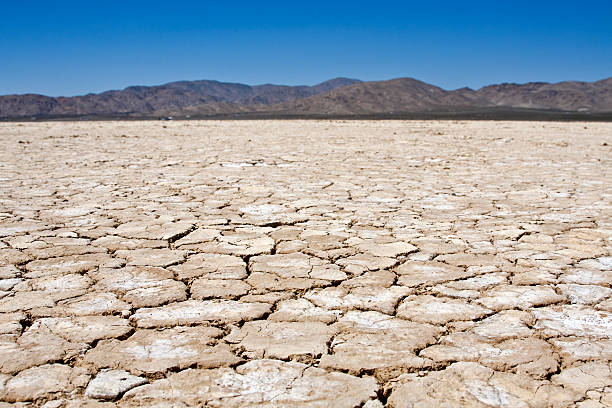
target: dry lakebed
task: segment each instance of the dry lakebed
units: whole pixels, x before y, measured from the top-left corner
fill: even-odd
[[[141,121],[0,123],[0,407],[393,407],[611,407],[612,399],[612,124],[579,122],[266,120],[262,121]]]

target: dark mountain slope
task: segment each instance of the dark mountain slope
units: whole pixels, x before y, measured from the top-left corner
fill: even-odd
[[[480,89],[476,92],[478,96],[493,105],[538,109],[554,109],[570,111],[586,111],[601,112],[612,111],[612,77],[598,82],[583,82],[569,81],[552,84],[546,83],[504,84],[487,86]]]
[[[612,112],[612,78],[591,83],[583,82],[563,82],[555,84],[541,83],[513,84],[504,84],[487,86],[475,91],[467,88],[450,91],[410,78],[402,78],[387,81],[363,82],[336,89],[330,92],[288,102],[272,107],[264,108],[283,114],[352,115],[428,112],[442,112],[472,110],[482,108],[503,107],[548,110],[603,112]]]
[[[206,104],[247,105],[261,104],[270,105],[306,97],[331,90],[337,87],[355,83],[360,81],[346,78],[338,78],[313,86],[300,86],[266,85],[252,86],[241,84],[212,81],[181,81],[153,87],[137,86],[95,94],[71,97],[47,97],[40,95],[14,95],[0,96],[0,117],[41,116],[61,115],[70,116],[126,114],[147,115],[157,111],[180,110],[193,106]]]
[[[450,106],[460,108],[473,106],[476,100],[473,93],[466,92],[456,93],[445,91],[438,87],[410,78],[402,78],[386,81],[364,82],[347,86],[322,94],[285,103],[277,107],[280,112],[345,115],[350,114],[368,114],[428,111],[446,109]]]
[[[122,90],[65,98],[54,98],[37,95],[16,95],[0,96],[0,117],[10,118],[27,117],[50,117],[109,116],[150,117],[166,115],[206,117],[211,116],[251,115],[278,116],[347,116],[390,115],[421,113],[438,113],[512,111],[588,112],[593,113],[612,112],[612,78],[594,82],[581,82],[571,81],[556,83],[501,84],[486,86],[477,90],[466,88],[448,91],[412,78],[402,78],[385,81],[362,82],[344,78],[338,78],[313,86],[288,86],[267,84],[255,86],[214,81],[181,81],[153,87],[135,86]]]

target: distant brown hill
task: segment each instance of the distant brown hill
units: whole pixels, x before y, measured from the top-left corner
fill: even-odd
[[[139,116],[152,115],[159,111],[177,111],[198,105],[202,111],[223,112],[241,110],[239,106],[262,105],[271,105],[307,97],[359,82],[358,80],[345,78],[336,78],[313,86],[289,86],[268,84],[256,86],[205,80],[199,81],[181,81],[158,86],[133,86],[124,89],[72,97],[50,97],[32,94],[0,96],[0,117],[55,116],[114,115],[126,114]]]
[[[371,82],[364,82],[340,88],[330,92],[284,103],[275,107],[279,113],[295,113],[353,115],[392,113],[437,112],[456,111],[495,107],[520,108],[547,110],[603,112],[612,112],[612,78],[591,83],[579,82],[509,84],[491,85],[475,90],[466,88],[450,91],[410,78],[402,78],[387,81]]]
[[[448,91],[412,78],[402,78],[385,81],[362,82],[354,79],[338,78],[313,86],[261,85],[257,86],[211,81],[181,81],[153,87],[130,87],[123,90],[65,98],[55,98],[38,95],[16,95],[0,96],[0,118],[105,116],[122,115],[132,117],[176,116],[193,116],[198,117],[232,115],[309,116],[360,116],[390,114],[462,112],[492,109],[516,109],[542,111],[588,112],[612,112],[612,78],[594,82],[581,82],[569,81],[552,84],[546,83],[502,84],[486,86],[477,90],[466,88]]]
[[[569,81],[552,84],[546,83],[509,84],[493,85],[484,87],[475,92],[478,96],[496,106],[507,106],[540,109],[553,109],[573,111],[612,112],[612,77],[606,79],[594,82],[585,82]]]
[[[424,82],[409,78],[402,78],[385,81],[365,82],[344,87],[319,95],[287,102],[276,107],[281,112],[321,114],[336,114],[340,115],[355,114],[359,115],[369,114],[414,112],[448,110],[449,108],[458,109],[480,105],[486,105],[486,101],[480,101],[473,91],[460,91],[450,92]]]

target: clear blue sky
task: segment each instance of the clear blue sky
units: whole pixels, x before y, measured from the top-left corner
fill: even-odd
[[[80,94],[120,88],[131,85],[153,85],[177,80],[210,79],[247,83],[313,84],[339,75],[367,80],[412,77],[450,89],[466,86],[476,88],[489,83],[508,82],[579,80],[591,81],[612,76],[612,1],[489,0],[485,1],[307,1],[144,1],[5,1],[0,2],[0,94],[19,93],[40,93],[54,96]]]

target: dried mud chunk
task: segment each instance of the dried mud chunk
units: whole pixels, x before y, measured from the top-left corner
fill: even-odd
[[[357,254],[349,257],[339,259],[335,262],[336,264],[344,267],[347,271],[349,270],[353,273],[361,273],[369,270],[372,271],[392,268],[397,262],[394,258],[373,256],[369,254]]]
[[[534,306],[539,306],[557,303],[565,300],[565,297],[556,294],[553,288],[548,286],[520,286],[509,285],[497,287],[487,292],[485,296],[477,300],[477,302],[493,310],[497,310],[519,308],[524,310]]]
[[[475,297],[480,296],[480,291],[495,286],[506,283],[508,274],[503,272],[493,272],[465,279],[447,282],[447,283],[436,285],[432,290],[442,293],[442,288],[444,288],[457,291],[457,297]],[[461,292],[466,291],[465,296],[461,296]]]
[[[192,406],[205,404],[212,407],[276,406],[281,407],[321,407],[346,408],[358,406],[376,395],[378,387],[375,380],[370,377],[356,377],[341,373],[329,373],[324,370],[308,366],[300,363],[271,360],[255,360],[240,366],[235,371],[228,368],[212,370],[185,370],[171,375],[166,379],[157,380],[151,384],[132,389],[123,396],[122,403],[126,406],[159,405],[179,403]],[[206,393],[199,392],[205,388]]]
[[[599,310],[606,311],[610,313],[612,313],[612,298],[609,298],[608,300],[602,301],[598,304],[595,307]]]
[[[102,268],[96,273],[91,274],[97,281],[97,287],[108,291],[112,291],[120,293],[125,293],[131,290],[142,288],[146,288],[160,286],[160,282],[164,282],[170,280],[175,276],[169,271],[160,267],[144,266],[128,266],[118,269]]]
[[[467,278],[473,276],[475,273],[469,272],[462,268],[435,261],[423,262],[409,261],[395,268],[395,272],[400,275],[397,284],[404,286],[413,287],[425,284],[429,285],[449,281]]]
[[[393,258],[398,256],[416,252],[418,248],[406,242],[379,243],[366,241],[357,245],[357,248],[361,251],[368,253],[375,256],[382,257],[386,257]]]
[[[319,279],[333,281],[341,281],[347,279],[348,276],[345,272],[341,271],[338,265],[330,264],[321,265],[313,266],[312,270],[309,274],[311,278],[315,279]]]
[[[395,282],[396,276],[394,273],[386,270],[382,270],[380,271],[365,272],[361,275],[351,279],[342,282],[339,286],[346,288],[353,288],[367,286],[373,286],[390,287]]]
[[[254,237],[243,237],[239,236],[235,237],[229,236],[223,236],[214,241],[198,245],[198,249],[203,252],[241,256],[258,255],[266,253],[270,253],[274,246],[274,240],[271,238],[266,236]]]
[[[187,261],[179,265],[169,267],[168,269],[175,273],[179,279],[189,279],[202,276],[211,279],[243,279],[247,277],[246,269],[246,265],[242,258],[235,256],[219,254],[197,254],[189,257]]]
[[[351,374],[358,375],[364,372],[373,372],[375,377],[383,382],[407,372],[432,366],[431,360],[418,356],[409,349],[411,343],[404,341],[402,334],[343,333],[337,336],[332,343],[332,354],[326,354],[321,357],[319,367],[337,370],[346,370]]]
[[[612,387],[612,372],[609,363],[591,362],[586,363],[562,370],[560,374],[555,375],[551,377],[551,382],[570,389],[578,394],[586,394],[587,390],[602,389],[605,387]]]
[[[418,248],[422,252],[433,254],[443,254],[454,253],[465,250],[467,247],[465,244],[456,242],[448,242],[441,239],[431,238],[422,238],[411,240]]]
[[[300,239],[307,244],[308,247],[319,251],[327,251],[342,247],[342,244],[346,237],[332,234],[313,234],[311,235],[306,232],[301,234]]]
[[[401,302],[397,309],[397,316],[410,320],[423,323],[444,324],[450,321],[457,320],[472,320],[480,318],[492,312],[489,309],[459,300],[439,298],[427,295],[421,296],[409,296]]]
[[[173,275],[170,271],[157,267],[135,266],[130,266],[120,269],[102,269],[94,275],[98,280],[97,286],[104,290],[112,291],[123,294],[123,300],[127,301],[135,307],[139,307],[156,306],[163,303],[175,301],[181,301],[186,299],[186,287],[184,283],[173,280]]]
[[[210,322],[235,323],[235,322],[252,320],[262,316],[270,311],[270,305],[265,303],[246,303],[229,300],[217,300],[201,301],[189,300],[183,302],[175,303],[155,308],[143,308],[138,310],[135,314],[131,316],[131,320],[135,321],[138,327],[148,328],[155,327],[186,325]]]
[[[116,236],[105,236],[92,241],[91,245],[103,247],[111,251],[130,250],[145,248],[166,248],[168,245],[167,241],[157,240],[133,239]]]
[[[176,327],[160,331],[152,330],[138,330],[129,338],[125,340],[107,340],[99,342],[95,348],[87,352],[84,358],[87,362],[99,368],[124,369],[136,374],[152,374],[165,371],[172,368],[183,369],[194,364],[207,368],[226,366],[237,363],[241,360],[230,352],[226,345],[214,346],[216,339],[223,334],[219,329],[208,327]]]
[[[6,382],[12,377],[9,375],[0,373],[0,399],[4,399],[4,397],[6,394]],[[0,401],[0,408],[4,408],[6,406],[11,406],[8,404],[4,404]]]
[[[347,319],[343,318],[337,326],[346,330],[336,336],[331,344],[332,353],[321,356],[320,367],[345,370],[355,374],[373,370],[375,376],[381,380],[385,381],[407,371],[431,366],[431,360],[416,356],[416,351],[435,342],[435,336],[439,333],[439,329],[430,325],[402,321],[398,319],[381,320],[380,315],[366,316],[356,313]],[[364,312],[373,314],[376,312]]]
[[[612,280],[612,270],[598,270],[577,268],[575,269],[571,269],[566,271],[560,276],[559,281],[563,283],[572,283],[584,285],[609,285]]]
[[[76,274],[68,274],[66,275],[45,277],[31,280],[29,282],[33,290],[37,290],[44,291],[56,301],[62,300],[79,296],[85,294],[87,289],[91,286],[92,282],[87,276]]]
[[[32,291],[30,292],[17,292],[12,296],[7,296],[0,299],[0,313],[8,313],[20,311],[27,311],[33,309],[51,307],[55,305],[55,302],[51,294],[43,291]]]
[[[22,264],[32,260],[33,258],[32,256],[25,253],[21,251],[16,249],[12,249],[8,248],[9,249],[0,249],[0,265],[5,266]]]
[[[185,258],[188,252],[180,250],[163,248],[159,249],[155,249],[143,248],[145,249],[123,250],[119,250],[115,252],[115,256],[126,259],[129,265],[134,266],[152,266],[165,267],[182,262]]]
[[[299,290],[329,286],[330,282],[325,280],[305,278],[282,278],[275,274],[258,272],[253,272],[248,276],[247,283],[258,293],[264,293],[270,291],[276,291]]]
[[[22,332],[22,327],[21,322],[26,319],[26,315],[22,312],[15,312],[13,313],[0,313],[0,335],[8,335],[6,334],[14,335],[18,335]]]
[[[595,259],[589,259],[579,262],[578,266],[593,269],[612,271],[612,256],[605,256],[607,257],[602,257]]]
[[[326,352],[327,348],[327,343],[336,331],[322,322],[278,322],[254,321],[245,323],[239,331],[234,333],[226,340],[237,344],[240,348],[244,349],[249,356],[260,358],[266,357],[270,358],[285,359],[297,356],[311,356],[316,357]]]
[[[82,206],[78,207],[74,207],[54,208],[55,209],[41,211],[41,216],[46,219],[47,217],[52,219],[57,218],[71,218],[83,216],[87,215],[95,211],[95,206]]]
[[[557,286],[560,290],[569,300],[573,304],[578,304],[591,305],[599,303],[600,301],[609,297],[612,293],[612,289],[606,287],[595,285],[561,284]]]
[[[257,303],[259,302],[272,304],[272,305],[280,301],[292,298],[294,295],[290,292],[266,292],[261,294],[252,294],[246,295],[240,298],[240,301],[247,302],[252,302]]]
[[[149,222],[151,221],[133,221],[122,224],[116,228],[115,233],[117,235],[129,238],[133,238],[157,240],[169,240],[182,235],[190,231],[193,226],[193,224],[189,222],[172,222],[160,224]]]
[[[412,292],[409,288],[398,286],[392,286],[388,288],[382,287],[360,287],[349,290],[341,287],[332,287],[319,290],[314,290],[305,294],[304,297],[316,305],[328,309],[351,310],[349,309],[372,310],[393,315],[395,307],[399,299]]]
[[[556,275],[546,270],[534,270],[516,274],[511,279],[513,285],[541,285],[552,284],[556,283],[558,279]]]
[[[266,255],[251,258],[250,263],[250,268],[252,272],[256,272],[271,273],[283,278],[308,278],[310,272],[315,265],[323,265],[325,261],[300,253],[292,254]]]
[[[239,208],[239,211],[243,213],[243,218],[249,221],[254,225],[265,225],[269,223],[281,222],[282,223],[291,223],[290,219],[295,215],[293,210],[282,205],[270,204],[267,203],[263,204],[254,204]]]
[[[477,407],[481,408],[494,407],[520,408],[539,407],[568,407],[576,399],[572,393],[566,391],[562,388],[549,385],[544,381],[534,380],[525,375],[496,372],[477,363],[465,362],[459,362],[451,365],[443,371],[432,372],[422,378],[412,373],[402,376],[394,387],[388,400],[388,405],[393,408],[414,407]]]
[[[96,340],[119,337],[123,336],[132,330],[128,320],[113,316],[85,316],[81,317],[49,318],[42,318],[35,321],[30,330],[35,330],[41,327],[48,328],[51,332],[71,342],[84,343],[90,343]]]
[[[566,256],[569,258],[588,258],[595,257],[608,254],[605,248],[603,248],[601,244],[589,245],[581,242],[579,243],[565,243],[564,246],[565,248],[556,250],[555,252],[562,255]]]
[[[551,337],[560,336],[571,336],[601,338],[612,338],[612,314],[608,312],[598,311],[588,307],[577,305],[566,305],[554,307],[536,308],[532,310],[533,315],[538,319],[534,328],[543,330],[544,335]]]
[[[49,307],[33,309],[31,313],[35,316],[81,316],[116,313],[129,308],[128,304],[118,299],[115,294],[106,292],[93,292],[71,299],[61,301],[54,307]]]
[[[216,229],[202,228],[198,228],[187,235],[174,242],[176,247],[180,247],[184,245],[196,244],[204,242],[209,242],[220,236],[220,232]]]
[[[68,393],[79,387],[84,387],[87,383],[89,376],[84,368],[72,368],[65,365],[53,364],[30,368],[21,372],[6,382],[6,394],[5,399],[10,402],[19,401],[31,401],[48,395],[52,395],[58,393]]]
[[[20,275],[21,271],[16,267],[13,265],[6,265],[4,266],[0,266],[0,279],[9,279],[16,278]]]
[[[8,279],[0,279],[0,291],[9,291],[14,288],[20,283],[24,282],[23,279],[19,278],[10,278]]]
[[[480,292],[473,290],[459,290],[451,288],[445,285],[440,284],[431,288],[431,291],[436,294],[445,297],[455,298],[462,299],[474,299],[480,297]]]
[[[37,248],[48,248],[48,241],[43,240],[38,237],[31,235],[20,235],[4,240],[2,248],[11,248],[21,250]],[[8,243],[9,245],[4,244],[4,242]]]
[[[42,248],[29,248],[23,251],[33,259],[44,259],[58,257],[64,257],[97,253],[105,253],[108,251],[104,248],[96,247],[88,245],[57,245],[59,246],[54,246]]]
[[[38,231],[46,229],[48,227],[44,224],[39,222],[31,221],[23,220],[25,221],[11,222],[3,222],[0,226],[0,237],[4,237],[22,234],[30,232]]]
[[[328,323],[335,322],[342,312],[335,310],[329,310],[316,306],[306,299],[301,298],[297,299],[290,299],[281,301],[276,307],[276,311],[269,316],[267,320],[274,321],[308,321]]]
[[[383,404],[377,399],[373,399],[366,402],[362,407],[365,408],[384,408]]]
[[[593,399],[586,399],[575,404],[576,408],[608,408],[610,407],[609,403],[605,405],[601,403],[601,399],[599,395],[598,395]],[[594,391],[589,392],[594,394]]]
[[[303,232],[303,228],[299,227],[291,226],[280,226],[270,233],[270,236],[277,241],[281,241],[294,240],[298,239]],[[316,205],[316,201],[313,203]]]
[[[143,307],[151,307],[170,302],[182,301],[187,298],[186,291],[186,287],[184,283],[169,279],[169,280],[158,281],[158,285],[154,286],[134,289],[126,292],[122,299],[128,302],[134,307],[138,308]]]
[[[128,372],[123,370],[102,370],[94,379],[89,382],[85,391],[85,396],[87,397],[101,399],[114,399],[129,390],[137,386],[145,384],[148,382],[146,378],[139,377],[132,375]]]
[[[534,331],[531,327],[535,322],[535,318],[529,312],[513,310],[505,310],[477,322],[475,326],[471,331],[476,334],[487,339],[498,340],[502,340],[520,337],[528,337],[533,335]]]
[[[290,241],[284,241],[277,243],[275,254],[287,254],[299,252],[305,250],[307,247],[307,243],[303,241],[292,240]]]
[[[27,272],[24,277],[31,278],[37,278],[46,276],[55,275],[85,272],[99,267],[112,260],[110,256],[106,254],[90,254],[88,255],[80,255],[64,257],[52,258],[44,260],[38,260],[30,262],[26,265]]]
[[[77,355],[87,348],[86,344],[77,342],[71,342],[52,332],[48,327],[36,323],[26,330],[20,337],[15,340],[7,339],[0,339],[0,372],[5,373],[14,373],[35,366],[50,362],[69,359]]]
[[[209,279],[203,278],[197,278],[191,285],[191,298],[199,300],[210,298],[234,298],[248,293],[250,286],[246,283],[240,280]]]
[[[496,255],[468,253],[463,252],[461,253],[447,254],[436,257],[436,260],[444,263],[461,267],[467,267],[475,265],[500,268],[504,266],[510,266],[511,264],[504,259]]]
[[[612,339],[603,339],[599,340],[571,337],[563,338],[550,339],[549,342],[555,346],[559,351],[565,365],[571,364],[577,361],[582,361],[595,360],[608,361],[612,360]]]
[[[550,345],[543,340],[530,338],[526,339],[514,339],[495,344],[487,343],[482,337],[468,333],[455,333],[439,339],[439,344],[431,346],[421,351],[420,356],[431,359],[436,362],[473,361],[496,370],[505,371],[516,369],[520,372],[526,373],[538,378],[544,378],[548,373],[553,372],[557,369],[557,363]]]
[[[353,310],[347,312],[338,322],[336,325],[340,331],[348,331],[368,333],[376,333],[382,330],[397,331],[403,332],[408,331],[414,331],[415,328],[427,328],[426,332],[435,327],[427,324],[421,324],[412,322],[386,314],[375,311],[357,311]],[[433,336],[438,335],[443,329],[436,326]]]
[[[517,241],[525,243],[542,244],[552,244],[553,242],[553,237],[549,235],[537,233],[532,233],[534,234],[525,234]]]

